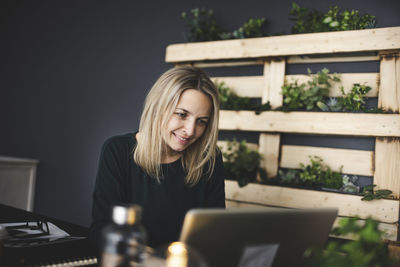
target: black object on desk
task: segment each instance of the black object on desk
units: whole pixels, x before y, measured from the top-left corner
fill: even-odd
[[[11,227],[10,231],[17,234],[20,228],[33,227],[42,228],[46,233],[46,222],[50,222],[71,235],[69,237],[65,237],[52,240],[47,240],[44,236],[39,234],[40,238],[34,239],[24,239],[24,235],[12,242],[3,241],[3,248],[0,247],[0,266],[49,266],[53,264],[63,263],[67,266],[95,266],[97,259],[92,255],[96,255],[87,237],[89,232],[88,228],[66,222],[45,216],[39,215],[34,213],[0,204],[0,223],[27,222],[37,222],[32,227],[29,223]]]

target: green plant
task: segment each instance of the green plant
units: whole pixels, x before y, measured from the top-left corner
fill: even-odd
[[[290,185],[295,185],[299,183],[299,171],[295,169],[288,169],[287,171],[281,170],[278,171],[278,176],[281,184]]]
[[[225,175],[228,179],[237,181],[240,187],[246,186],[249,182],[256,182],[258,174],[262,180],[266,180],[266,174],[264,170],[260,167],[260,162],[263,156],[257,152],[250,149],[246,146],[246,141],[244,140],[238,143],[235,139],[232,141],[228,141],[227,149],[226,152],[223,152],[224,162],[224,169]]]
[[[364,186],[362,193],[360,194],[364,197],[360,200],[370,201],[376,199],[389,198],[393,191],[385,189],[375,190],[373,188],[377,186],[375,185]]]
[[[245,110],[252,106],[251,101],[251,99],[247,97],[240,97],[235,93],[228,87],[226,86],[224,82],[220,82],[216,81],[215,84],[218,90],[220,99],[220,105],[221,109],[232,110]]]
[[[290,20],[295,21],[295,25],[292,28],[292,33],[300,33],[323,32],[332,31],[351,30],[371,28],[375,28],[376,24],[375,17],[367,14],[360,16],[359,11],[357,10],[345,10],[341,13],[338,6],[331,6],[326,14],[324,14],[314,9],[301,8],[299,5],[293,2],[290,12]]]
[[[319,157],[316,156],[312,157],[310,155],[310,160],[311,164],[307,165],[301,163],[300,165],[302,169],[299,175],[300,180],[306,185],[313,186],[322,186],[327,188],[340,189],[343,185],[343,181],[341,173],[331,170],[328,166],[323,164],[323,160]]]
[[[295,25],[292,28],[292,33],[302,33],[319,32],[323,32],[328,30],[327,25],[321,23],[323,16],[318,10],[312,9],[303,8],[298,5],[293,1],[292,6],[289,14],[290,18],[288,19],[295,21]]]
[[[371,87],[364,85],[357,84],[353,84],[353,86],[350,92],[346,94],[344,91],[343,87],[341,87],[341,90],[343,97],[338,99],[342,105],[344,110],[353,111],[360,111],[365,110],[364,105],[366,103],[366,99],[367,99],[366,95],[371,89]]]
[[[282,88],[283,102],[283,106],[280,108],[285,111],[296,110],[313,110],[317,108],[317,103],[324,101],[328,95],[331,82],[339,82],[340,78],[336,74],[330,75],[328,69],[324,68],[315,75],[312,75],[312,79],[306,83],[298,84],[297,80],[291,83],[286,82]],[[308,74],[311,75],[311,71],[312,70],[308,69]]]
[[[359,190],[359,186],[356,186],[356,182],[358,179],[358,177],[356,176],[351,176],[351,177],[347,175],[343,175],[342,178],[343,183],[343,187],[340,189],[344,192],[349,193],[358,193],[360,189]]]
[[[263,28],[266,22],[266,18],[250,18],[248,22],[247,22],[241,27],[237,30],[236,30],[232,33],[232,37],[236,39],[240,39],[257,37],[261,37],[264,35],[263,32]]]
[[[253,110],[258,114],[263,111],[268,110],[272,110],[269,102],[262,104],[253,104],[250,98],[246,97],[241,97],[234,93],[230,88],[226,86],[224,82],[214,81],[219,93],[220,103],[220,108],[226,110]]]
[[[396,260],[390,256],[387,244],[384,241],[384,232],[378,229],[379,224],[380,223],[368,217],[363,225],[357,222],[358,218],[354,217],[355,218],[344,218],[339,221],[339,226],[331,232],[336,235],[347,235],[351,234],[355,240],[345,242],[329,241],[324,249],[318,248],[308,249],[305,254],[307,262],[306,266],[312,267],[316,266],[321,267],[351,266],[366,267],[374,266],[379,267],[394,266]]]
[[[189,13],[185,12],[182,12],[181,16],[185,21],[185,26],[186,30],[185,39],[190,42],[211,41],[220,39],[220,35],[223,32],[217,24],[215,20],[213,10],[207,10],[204,8],[195,8],[191,9]]]

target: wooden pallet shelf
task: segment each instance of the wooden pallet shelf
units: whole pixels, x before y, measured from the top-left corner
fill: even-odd
[[[219,129],[224,130],[253,131],[262,132],[300,133],[305,134],[318,134],[335,135],[389,137],[400,137],[400,116],[397,114],[376,114],[354,113],[315,112],[283,112],[271,111],[263,112],[258,115],[251,111],[230,111],[222,110],[220,113],[220,118]]]
[[[348,52],[362,52],[397,49],[400,42],[400,27],[389,27],[387,28],[381,28],[362,30],[319,33],[298,34],[282,36],[254,38],[235,40],[216,41],[195,43],[175,44],[167,46],[166,62],[173,63],[212,60],[251,58],[265,57],[288,56],[315,54],[341,53]]]
[[[378,97],[378,107],[391,111],[393,114],[308,112],[289,112],[267,111],[257,115],[252,111],[221,111],[219,129],[231,131],[244,131],[259,132],[259,144],[247,144],[264,155],[262,165],[266,170],[268,178],[276,176],[279,168],[298,168],[299,164],[309,162],[308,156],[320,156],[332,169],[337,170],[343,165],[342,173],[371,176],[378,189],[391,189],[395,198],[368,202],[362,201],[360,196],[329,192],[255,184],[250,184],[242,188],[238,187],[236,182],[226,180],[226,198],[228,207],[258,206],[278,206],[292,208],[323,207],[338,207],[340,217],[358,216],[361,220],[371,216],[381,222],[380,227],[386,231],[388,239],[397,241],[400,200],[400,100],[400,27],[390,27],[363,30],[302,34],[234,40],[178,44],[169,45],[166,50],[166,62],[181,65],[189,64],[200,67],[233,67],[255,65],[263,67],[263,76],[212,77],[214,81],[222,81],[240,96],[260,98],[262,103],[270,102],[273,109],[283,104],[281,89],[285,81],[297,80],[301,84],[311,77],[307,75],[286,75],[287,64],[342,62],[358,62],[379,61],[379,72],[371,73],[339,73],[341,84],[334,84],[329,93],[331,97],[341,96],[340,85],[348,92],[354,83],[366,84],[372,88],[367,97]],[[281,144],[281,133],[292,133],[310,135],[365,137],[375,138],[376,143],[374,151],[366,151],[309,146],[293,146]],[[218,144],[224,146],[224,142]]]

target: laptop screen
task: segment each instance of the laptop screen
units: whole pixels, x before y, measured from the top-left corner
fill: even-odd
[[[210,267],[233,266],[247,267],[268,266],[301,266],[304,251],[308,248],[324,245],[327,239],[337,214],[337,208],[309,209],[294,209],[261,207],[255,208],[207,209],[192,209],[186,215],[181,233],[180,240],[196,250],[204,259]]]

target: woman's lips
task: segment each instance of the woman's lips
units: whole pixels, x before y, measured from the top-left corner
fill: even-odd
[[[179,143],[183,144],[187,144],[189,142],[189,138],[182,137],[174,133],[175,136],[179,142]]]

